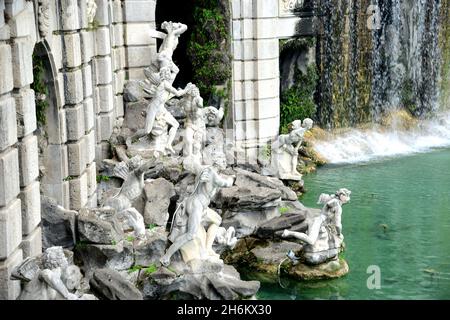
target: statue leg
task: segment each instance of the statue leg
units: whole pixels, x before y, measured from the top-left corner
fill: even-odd
[[[287,229],[283,231],[282,237],[286,238],[287,237],[293,237],[305,242],[310,245],[314,245],[317,240],[319,235],[320,229],[322,223],[322,219],[320,219],[316,218],[312,224],[308,229],[308,234],[287,230]]]
[[[202,212],[203,208],[200,203],[192,203],[192,205],[186,208],[188,216],[188,221],[187,232],[176,239],[174,243],[170,246],[164,256],[159,260],[163,266],[167,266],[170,264],[170,260],[173,254],[174,254],[183,246],[190,241],[193,240],[198,230],[201,225]]]
[[[173,153],[175,153],[175,152],[172,147],[172,144],[177,132],[179,125],[178,121],[168,112],[165,114],[165,118],[167,122],[171,127],[169,131],[169,134],[166,149]]]
[[[150,103],[147,109],[147,113],[145,121],[145,127],[142,129],[137,130],[137,132],[132,136],[132,140],[136,140],[141,138],[151,133],[156,116],[157,112],[157,108]]]
[[[221,216],[211,209],[207,208],[207,221],[211,223],[209,227],[208,227],[206,243],[206,249],[208,254],[216,257],[220,257],[213,251],[212,247],[221,223],[222,221]]]
[[[193,154],[193,146],[194,132],[190,126],[187,126],[185,130],[184,143],[183,152],[183,156],[186,157]]]

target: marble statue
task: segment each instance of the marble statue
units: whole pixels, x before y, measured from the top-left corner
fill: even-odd
[[[307,233],[292,231],[287,229],[283,231],[282,237],[286,238],[293,237],[305,243],[304,251],[306,260],[313,264],[321,263],[331,258],[336,258],[340,250],[343,240],[341,217],[342,215],[342,206],[350,201],[351,190],[343,188],[336,191],[335,195],[321,194],[319,198],[318,204],[324,204],[320,214],[308,220],[308,228]]]
[[[223,108],[219,109],[211,106],[207,107],[203,107],[203,100],[197,87],[193,84],[189,84],[186,88],[186,93],[180,101],[179,106],[184,109],[186,116],[184,127],[185,127],[183,138],[183,164],[186,170],[196,173],[196,169],[203,164],[203,157],[202,152],[205,146],[207,139],[207,126],[217,126],[223,118],[224,113]]]
[[[181,204],[175,213],[169,238],[172,243],[160,261],[165,266],[169,266],[172,255],[181,249],[183,260],[187,263],[193,260],[204,260],[222,262],[212,248],[213,243],[216,239],[222,219],[219,214],[209,208],[211,200],[215,195],[219,188],[232,186],[234,181],[234,177],[223,177],[219,175],[217,170],[223,164],[216,162],[211,166],[206,166],[198,173],[194,190]],[[222,238],[228,236],[223,234],[223,229],[220,233]],[[227,242],[234,242],[232,236]],[[206,225],[208,231],[205,231],[204,225]]]
[[[178,45],[179,41],[179,37],[187,30],[187,25],[180,23],[175,23],[170,21],[166,21],[162,23],[161,28],[168,33],[158,32],[157,37],[162,38],[163,42],[161,45],[155,58],[153,58],[150,66],[144,69],[144,73],[147,78],[147,85],[149,80],[151,83],[156,74],[162,70],[160,69],[167,68],[170,72],[170,77],[169,81],[171,85],[179,72],[179,68],[175,64],[172,59],[173,58],[173,54]]]
[[[165,148],[168,152],[175,153],[172,147],[172,144],[177,132],[179,125],[178,121],[166,110],[165,105],[173,96],[183,96],[186,92],[186,90],[178,90],[172,87],[170,82],[171,78],[171,73],[168,67],[161,68],[159,75],[159,79],[153,79],[155,82],[148,88],[143,88],[152,98],[148,105],[145,123],[145,128],[137,131],[131,139],[132,141],[147,135],[151,134],[154,127],[155,122],[159,122],[162,121],[166,123],[171,127],[169,131],[167,141],[165,145]],[[154,136],[154,138],[162,136],[161,134]]]
[[[23,261],[12,273],[13,278],[22,280],[24,284],[19,300],[93,300],[97,299],[93,295],[81,293],[81,282],[83,278],[80,270],[76,265],[70,264],[65,255],[62,247],[50,247],[41,256],[40,264],[36,258],[29,258]]]
[[[97,6],[95,0],[87,0],[86,3],[87,13],[87,17],[88,23],[92,24],[94,20],[96,14]]]
[[[185,157],[194,156],[201,164],[201,150],[206,139],[206,126],[203,114],[203,100],[197,87],[190,83],[186,88],[186,95],[180,100],[180,105],[184,110],[186,114],[185,127],[183,139],[183,156]]]
[[[307,117],[302,123],[300,120],[295,120],[292,124],[292,129],[290,133],[281,135],[271,144],[271,166],[270,170],[272,174],[283,180],[290,180],[301,181],[302,175],[297,171],[298,157],[298,151],[301,146],[305,132],[309,130],[313,127],[313,121]]]
[[[141,156],[135,156],[128,161],[127,166],[120,164],[117,166],[116,175],[124,178],[124,181],[119,192],[105,201],[102,206],[106,208],[108,207],[115,209],[118,214],[119,220],[124,221],[126,227],[133,229],[134,234],[137,238],[141,239],[145,237],[145,226],[143,216],[133,207],[133,203],[137,198],[141,196],[145,186],[144,175],[154,164],[153,160],[143,163]]]

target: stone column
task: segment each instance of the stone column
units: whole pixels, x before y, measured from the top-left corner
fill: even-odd
[[[232,0],[232,31],[233,79],[233,108],[232,113],[234,129],[234,136],[237,146],[245,150],[245,157],[238,159],[238,162],[247,162],[254,163],[257,157],[258,149],[276,136],[279,130],[279,43],[277,35],[278,30],[278,0]]]
[[[37,138],[34,133],[36,128],[34,93],[29,86],[33,81],[32,54],[36,36],[33,6],[32,2],[6,0],[0,4],[0,60],[0,237],[0,299],[16,299],[20,293],[20,282],[10,280],[10,275],[14,267],[18,265],[24,257],[35,256],[41,252],[40,206],[38,156]],[[8,17],[8,25],[3,21],[3,13]]]
[[[156,0],[123,0],[123,20],[125,32],[126,58],[127,75],[129,80],[140,79],[144,79],[143,69],[150,65],[152,56],[156,53],[156,39],[151,37],[151,30],[156,29],[155,17]],[[163,2],[168,0],[159,0]]]

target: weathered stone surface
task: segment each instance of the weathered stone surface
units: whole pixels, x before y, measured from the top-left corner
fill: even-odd
[[[20,282],[15,280],[11,280],[10,276],[15,268],[21,263],[23,259],[22,250],[18,249],[5,260],[0,262],[0,300],[15,300],[20,294]]]
[[[159,264],[159,260],[164,254],[167,244],[167,234],[164,227],[159,227],[151,230],[147,232],[146,238],[143,242],[139,243],[135,246],[135,264],[142,266],[149,266],[153,264]]]
[[[275,242],[271,243],[266,247],[256,247],[250,251],[256,258],[258,265],[272,265],[277,266],[282,260],[286,258],[287,253],[291,250],[295,253],[299,252],[303,247],[302,245],[298,243],[285,241]]]
[[[14,99],[10,98],[0,100],[0,151],[5,149],[9,146],[13,145],[17,140],[16,117]]]
[[[81,260],[83,265],[82,268],[89,279],[95,269],[105,268],[119,271],[126,270],[132,267],[134,263],[133,251],[133,247],[131,243],[127,241],[122,241],[113,245],[93,245],[77,244],[76,249],[77,257]]]
[[[82,209],[79,214],[78,219],[78,229],[80,240],[97,244],[107,244],[118,243],[124,236],[120,223],[116,218],[116,213],[114,209]]]
[[[46,249],[55,246],[61,246],[65,248],[72,248],[75,244],[75,224],[77,211],[67,210],[57,204],[55,200],[44,196],[41,199],[42,230],[42,240],[44,249]]]
[[[155,224],[159,226],[166,226],[169,216],[168,209],[170,204],[170,200],[175,194],[175,190],[174,185],[170,182],[163,178],[159,178],[147,183],[146,184],[144,189],[146,197],[146,202],[144,214],[144,220],[145,224]]]
[[[281,237],[281,234],[284,229],[288,229],[292,230],[292,226],[296,226],[295,231],[301,231],[299,225],[305,221],[306,216],[306,212],[290,213],[289,212],[283,214],[279,217],[270,220],[260,225],[255,234],[262,239],[273,238],[276,236]],[[306,230],[308,225],[303,224],[302,229]]]
[[[91,288],[94,293],[101,298],[109,300],[141,300],[143,299],[142,295],[136,287],[130,282],[124,279],[120,274],[120,273],[114,270],[104,269],[98,269],[94,272],[93,277],[90,281]]]
[[[21,201],[22,223],[22,231],[23,235],[27,235],[31,232],[38,226],[41,221],[41,204],[40,185],[39,181],[35,181],[25,188],[21,190],[20,196],[19,197]]]
[[[251,185],[241,187],[235,186],[228,188],[224,188],[219,191],[215,202],[219,207],[235,211],[242,210],[261,210],[264,208],[276,207],[278,204],[282,193],[278,190],[264,187],[256,187]]]
[[[281,198],[284,200],[289,200],[293,201],[297,200],[297,196],[294,191],[285,186],[282,181],[276,178],[271,177],[263,176],[259,174],[238,168],[235,168],[236,178],[235,185],[241,187],[248,187],[252,186],[257,187],[265,187],[278,190],[281,192]]]
[[[29,89],[21,89],[18,94],[14,96],[15,100],[16,109],[17,127],[17,133],[19,137],[25,136],[31,133],[35,130],[37,125],[36,121],[35,100],[35,94],[33,90]]]
[[[224,265],[223,271],[219,273],[185,274],[179,277],[171,284],[162,290],[162,296],[172,296],[176,299],[187,299],[234,300],[244,298],[249,298],[256,294],[261,284],[257,281],[245,281],[241,280],[238,273],[232,266]]]
[[[21,201],[17,199],[7,206],[0,209],[0,260],[6,259],[20,244],[22,237],[21,212]]]
[[[280,214],[277,208],[273,207],[266,210],[262,210],[240,211],[236,212],[234,211],[228,211],[224,213],[223,217],[222,226],[226,228],[233,227],[235,228],[237,238],[240,238],[254,234],[259,227],[261,225],[274,218],[279,216]]]
[[[12,90],[13,88],[13,75],[12,64],[11,49],[10,45],[1,43],[0,48],[0,68],[2,72],[0,76],[0,94],[2,94]]]
[[[349,268],[347,262],[342,259],[336,259],[338,260],[333,260],[326,263],[320,264],[316,266],[311,266],[300,263],[290,268],[288,272],[290,276],[296,279],[303,280],[311,280],[330,279],[337,278],[341,277],[345,275],[349,272]]]
[[[138,81],[129,81],[125,87],[124,90],[124,101],[131,103],[135,103],[143,99],[144,97],[143,93],[142,88]]]
[[[24,259],[26,257],[35,257],[42,253],[42,231],[40,227],[38,227],[32,232],[23,239],[21,245],[23,252]]]
[[[30,135],[23,139],[19,145],[19,156],[20,178],[20,183],[22,187],[26,186],[33,182],[39,175],[38,158],[38,148],[37,137],[34,135]]]
[[[12,149],[0,154],[0,207],[6,205],[18,195],[20,191],[19,174],[18,153],[17,149]]]

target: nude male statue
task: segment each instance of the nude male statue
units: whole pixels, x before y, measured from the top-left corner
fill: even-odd
[[[166,122],[171,126],[167,143],[166,148],[169,152],[175,153],[172,147],[172,143],[176,135],[179,125],[178,121],[165,109],[166,102],[174,95],[178,97],[184,95],[186,91],[173,88],[170,82],[171,76],[171,72],[169,68],[166,67],[161,69],[159,74],[160,78],[160,81],[158,85],[154,85],[149,89],[143,89],[153,97],[148,106],[145,123],[145,128],[138,130],[132,138],[133,141],[151,133],[154,125],[155,120],[158,115],[162,114]]]
[[[217,169],[221,164],[217,161],[211,166],[204,167],[197,176],[195,189],[191,195],[185,199],[181,209],[175,219],[173,228],[170,238],[174,241],[160,261],[163,266],[169,266],[172,255],[190,241],[194,239],[199,229],[203,227],[202,223],[208,223],[205,253],[209,257],[218,259],[218,255],[213,251],[212,247],[222,220],[219,214],[208,208],[213,197],[221,187],[231,187],[234,181],[233,177],[224,178],[218,174]]]

